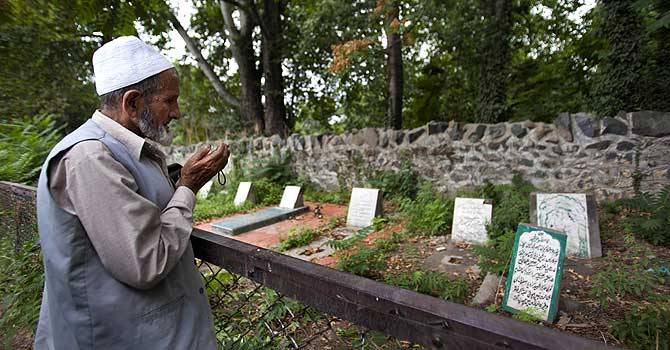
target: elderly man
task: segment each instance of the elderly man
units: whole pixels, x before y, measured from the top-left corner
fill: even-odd
[[[102,107],[88,121],[57,144],[46,159],[39,180],[37,195],[38,224],[45,268],[45,284],[40,317],[34,344],[36,349],[216,349],[216,343],[212,330],[211,312],[194,259],[190,239],[195,194],[199,188],[226,165],[229,154],[227,145],[222,144],[214,150],[204,146],[186,161],[177,184],[169,177],[164,156],[155,142],[166,144],[170,143],[169,122],[180,117],[177,99],[179,95],[179,79],[173,65],[155,50],[135,37],[121,37],[102,46],[92,55],[96,89],[102,100]]]

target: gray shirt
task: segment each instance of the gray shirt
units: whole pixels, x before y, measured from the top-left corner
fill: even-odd
[[[162,211],[153,203],[137,193],[137,185],[132,175],[112,154],[102,142],[95,140],[88,140],[76,144],[59,159],[54,159],[50,169],[49,189],[56,203],[68,213],[77,216],[85,228],[91,242],[106,269],[118,280],[136,288],[149,288],[170,270],[179,260],[187,247],[192,229],[192,212],[195,202],[195,194],[186,186],[179,186],[167,206]],[[140,137],[97,110],[91,119],[126,147],[135,158],[146,157],[169,178],[164,154],[156,144]],[[91,196],[87,189],[91,186],[106,189],[110,196]]]

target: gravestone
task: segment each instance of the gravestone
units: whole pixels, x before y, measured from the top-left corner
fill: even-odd
[[[234,205],[239,206],[247,202],[255,203],[255,196],[252,189],[252,182],[240,182],[234,200]]]
[[[486,226],[491,222],[492,212],[492,205],[489,200],[473,198],[455,198],[451,240],[458,242],[466,242],[478,244],[485,244],[488,240],[487,230]]]
[[[382,215],[382,201],[380,189],[357,188],[353,188],[349,204],[347,215],[347,226],[360,227],[366,227],[372,225],[374,217]]]
[[[531,193],[530,218],[532,224],[553,229],[564,232],[567,236],[567,255],[582,258],[594,258],[602,256],[599,227],[595,200],[592,195],[576,193]]]
[[[211,180],[201,187],[197,194],[197,198],[202,199],[204,199],[203,200],[207,198],[210,191],[213,185],[213,180]]]
[[[503,308],[509,312],[516,313],[523,311],[533,315],[545,321],[553,322],[557,311],[561,277],[566,249],[567,236],[560,232],[546,228],[524,224],[519,224],[517,229],[503,302]]]
[[[279,207],[281,208],[292,209],[302,207],[304,206],[303,201],[303,192],[301,186],[286,186],[282,196],[281,201]]]

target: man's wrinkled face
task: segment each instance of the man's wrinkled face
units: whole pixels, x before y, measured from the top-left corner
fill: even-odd
[[[138,127],[145,137],[157,142],[165,146],[171,143],[173,138],[168,125],[174,119],[179,119],[181,116],[177,100],[179,95],[179,79],[175,69],[169,69],[159,74],[160,84],[159,89],[151,96],[147,98],[141,112]]]

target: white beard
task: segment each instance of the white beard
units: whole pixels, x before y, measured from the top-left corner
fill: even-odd
[[[172,143],[173,135],[168,128],[163,125],[157,126],[159,127],[154,127],[152,121],[154,119],[148,109],[144,109],[141,114],[138,127],[145,137],[158,143],[164,146],[168,146]]]

